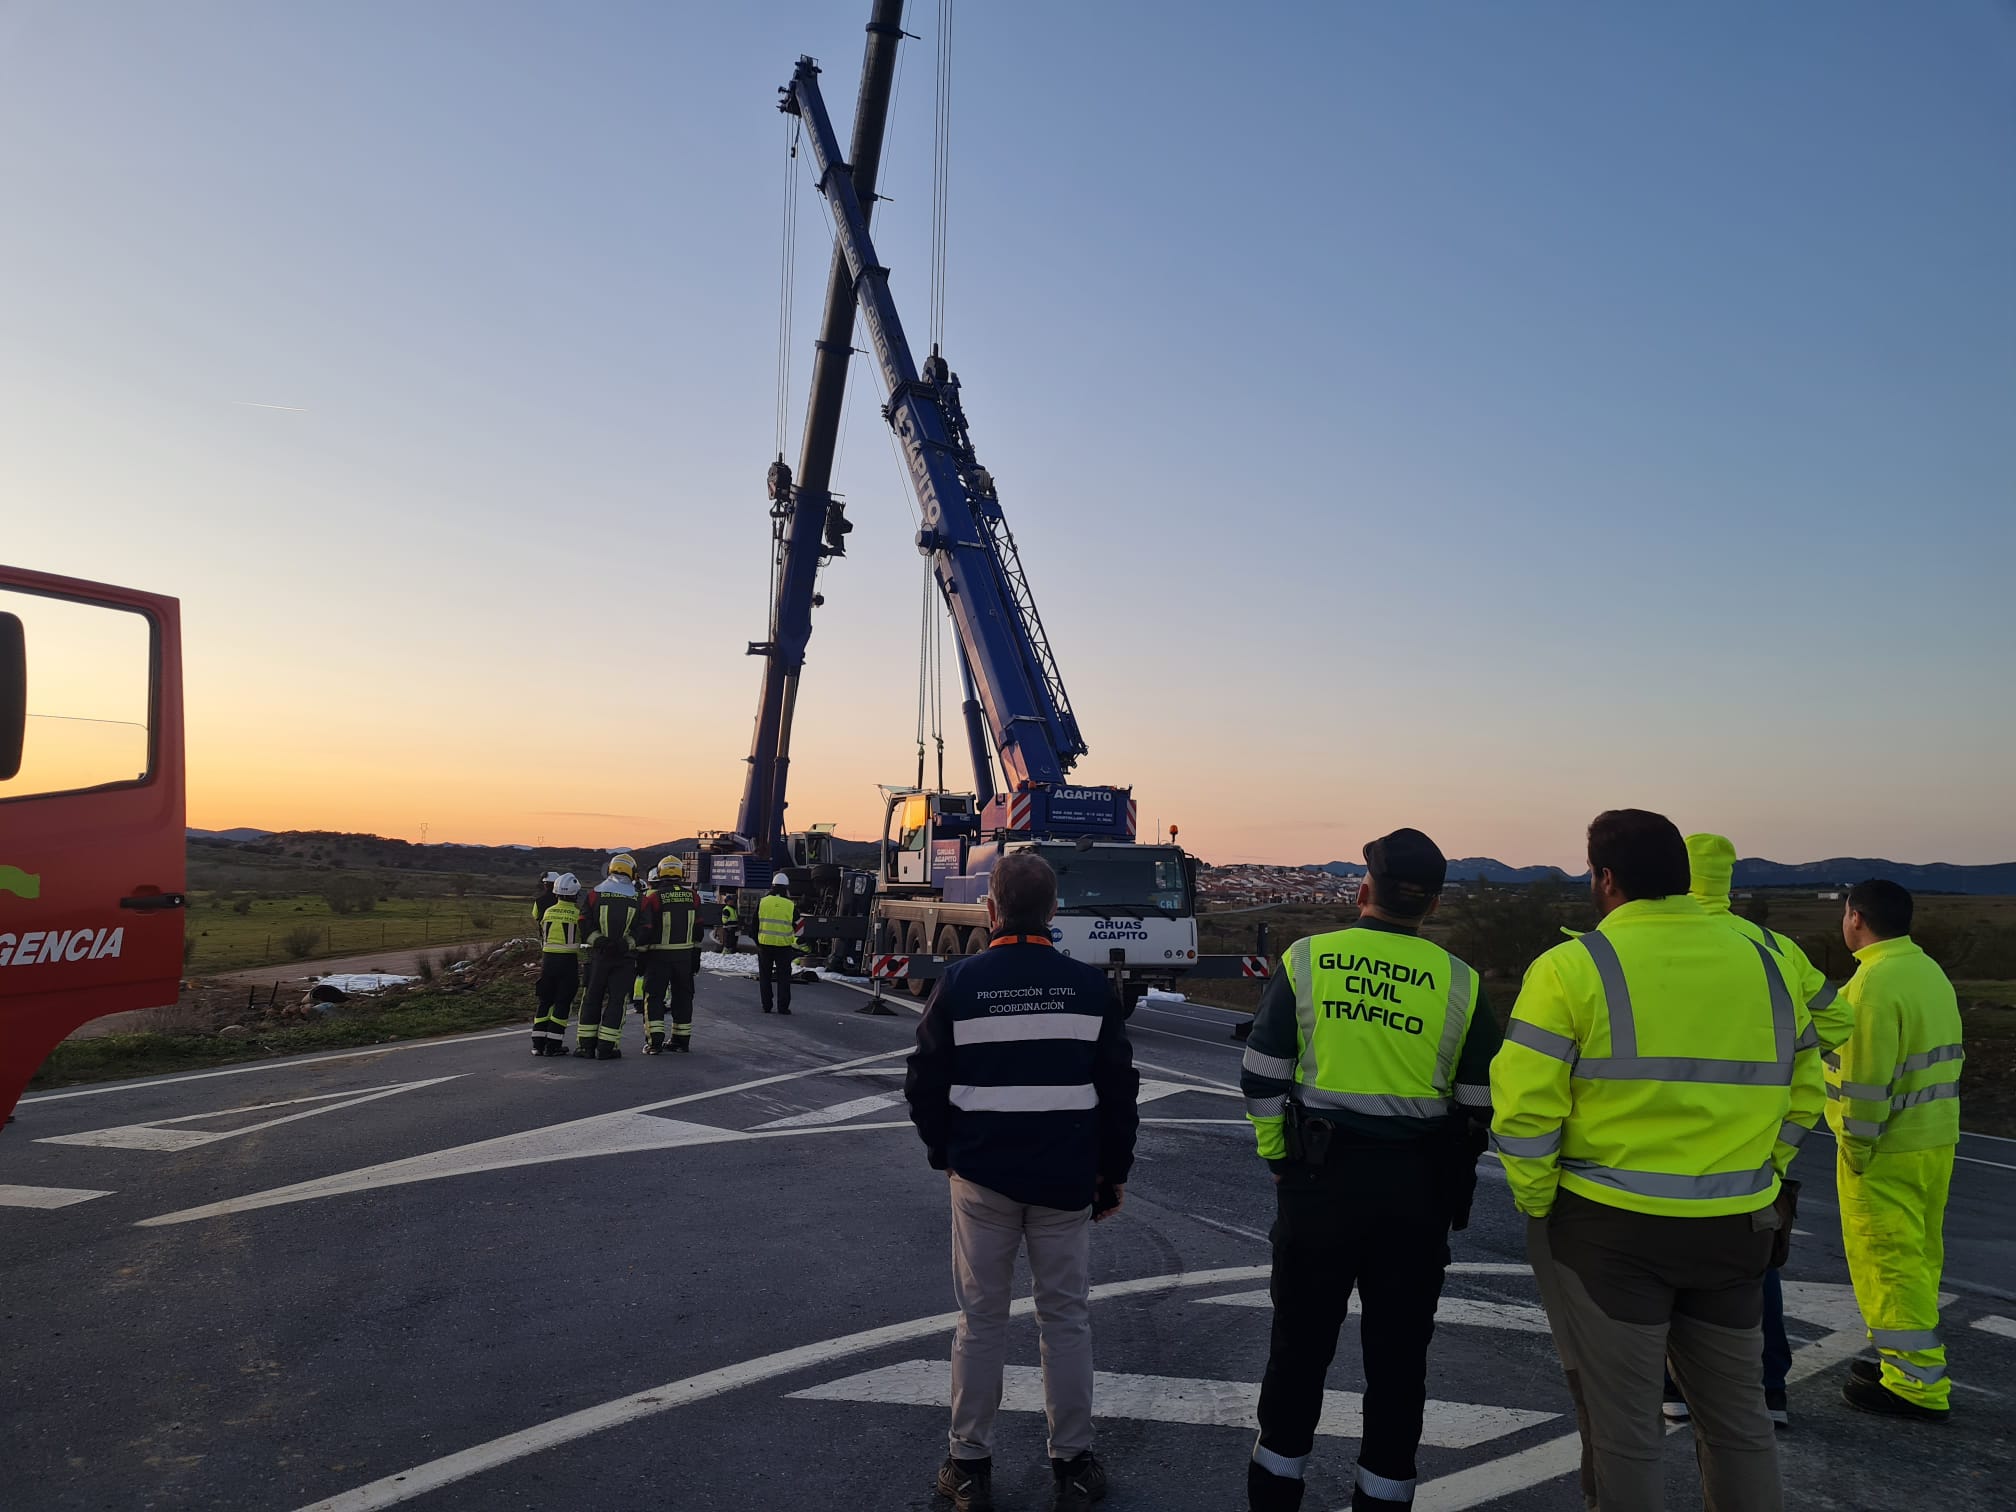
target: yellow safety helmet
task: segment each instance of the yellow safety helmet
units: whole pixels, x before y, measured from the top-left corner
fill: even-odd
[[[684,873],[683,863],[674,856],[666,855],[658,864],[654,875],[659,878],[668,878],[683,881]]]
[[[632,880],[636,877],[637,864],[634,857],[627,852],[616,855],[609,863],[610,875]]]

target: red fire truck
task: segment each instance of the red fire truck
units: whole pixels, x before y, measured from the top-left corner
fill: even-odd
[[[101,1015],[174,1003],[183,962],[185,862],[184,738],[179,604],[172,598],[0,565],[0,1115],[10,1114],[24,1088],[51,1050],[77,1027]]]

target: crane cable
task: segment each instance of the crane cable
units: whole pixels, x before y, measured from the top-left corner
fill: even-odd
[[[949,150],[951,111],[952,24],[954,0],[939,0],[938,17],[934,136],[934,174],[932,207],[929,336],[934,355],[942,343],[946,297],[947,203],[949,192]]]
[[[776,459],[783,461],[790,408],[791,343],[795,300],[795,269],[798,199],[797,169],[798,143],[803,121],[794,116],[787,118],[785,135],[784,192],[780,257],[780,283],[775,430]],[[771,608],[770,639],[773,645],[779,637],[778,593],[784,547],[782,521],[773,519],[773,544],[768,585]],[[783,501],[773,501],[772,510],[774,516]]]

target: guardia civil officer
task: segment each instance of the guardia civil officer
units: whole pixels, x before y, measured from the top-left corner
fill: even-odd
[[[1427,1355],[1453,1227],[1465,1227],[1489,1114],[1489,1065],[1501,1038],[1475,970],[1419,933],[1439,902],[1447,864],[1435,842],[1416,829],[1400,829],[1363,847],[1368,874],[1357,895],[1362,917],[1354,927],[1296,941],[1264,991],[1243,1059],[1241,1083],[1259,1146],[1277,1184],[1271,1349],[1258,1407],[1260,1429],[1248,1475],[1251,1512],[1291,1512],[1302,1504],[1305,1468],[1324,1403],[1325,1379],[1355,1285],[1363,1300],[1364,1424],[1351,1503],[1356,1512],[1412,1505],[1426,1394]]]
[[[634,980],[636,942],[634,935],[639,916],[635,858],[623,852],[610,860],[608,875],[588,895],[583,912],[581,944],[587,965],[585,994],[578,1027],[575,1055],[586,1058],[619,1059],[624,1014]]]
[[[1679,831],[1664,815],[1626,808],[1597,815],[1586,836],[1593,899],[1602,916],[1596,929],[1544,952],[1527,972],[1491,1074],[1493,1135],[1516,1207],[1528,1217],[1528,1251],[1577,1411],[1585,1448],[1583,1500],[1608,1512],[1655,1512],[1664,1505],[1665,1475],[1660,1400],[1662,1354],[1691,1408],[1706,1506],[1772,1512],[1784,1506],[1776,1448],[1761,1383],[1763,1280],[1778,1245],[1780,1179],[1824,1105],[1818,1033],[1784,955],[1732,928],[1690,896],[1689,852]]]

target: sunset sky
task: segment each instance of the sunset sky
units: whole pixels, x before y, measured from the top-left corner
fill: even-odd
[[[1143,816],[1212,861],[1354,859],[1366,837],[1411,822],[1456,854],[1575,866],[1593,812],[1628,803],[1732,834],[1745,855],[1985,862],[2015,859],[2016,230],[2016,8],[1994,1],[1663,6],[1318,3],[1252,6],[1023,0],[958,7],[946,341],[1092,749],[1078,776],[1134,785]],[[773,91],[810,52],[846,134],[868,0],[737,5],[22,1],[0,10],[0,558],[179,596],[184,607],[193,825],[352,829],[436,840],[637,845],[733,825],[761,667],[743,648],[765,633],[784,131]],[[791,820],[873,832],[878,784],[913,777],[920,558],[872,364],[857,358],[837,479],[858,529],[828,570],[798,715]],[[935,6],[914,4],[886,163],[877,239],[914,338],[926,327]],[[824,208],[800,170],[791,460],[830,244]]]

